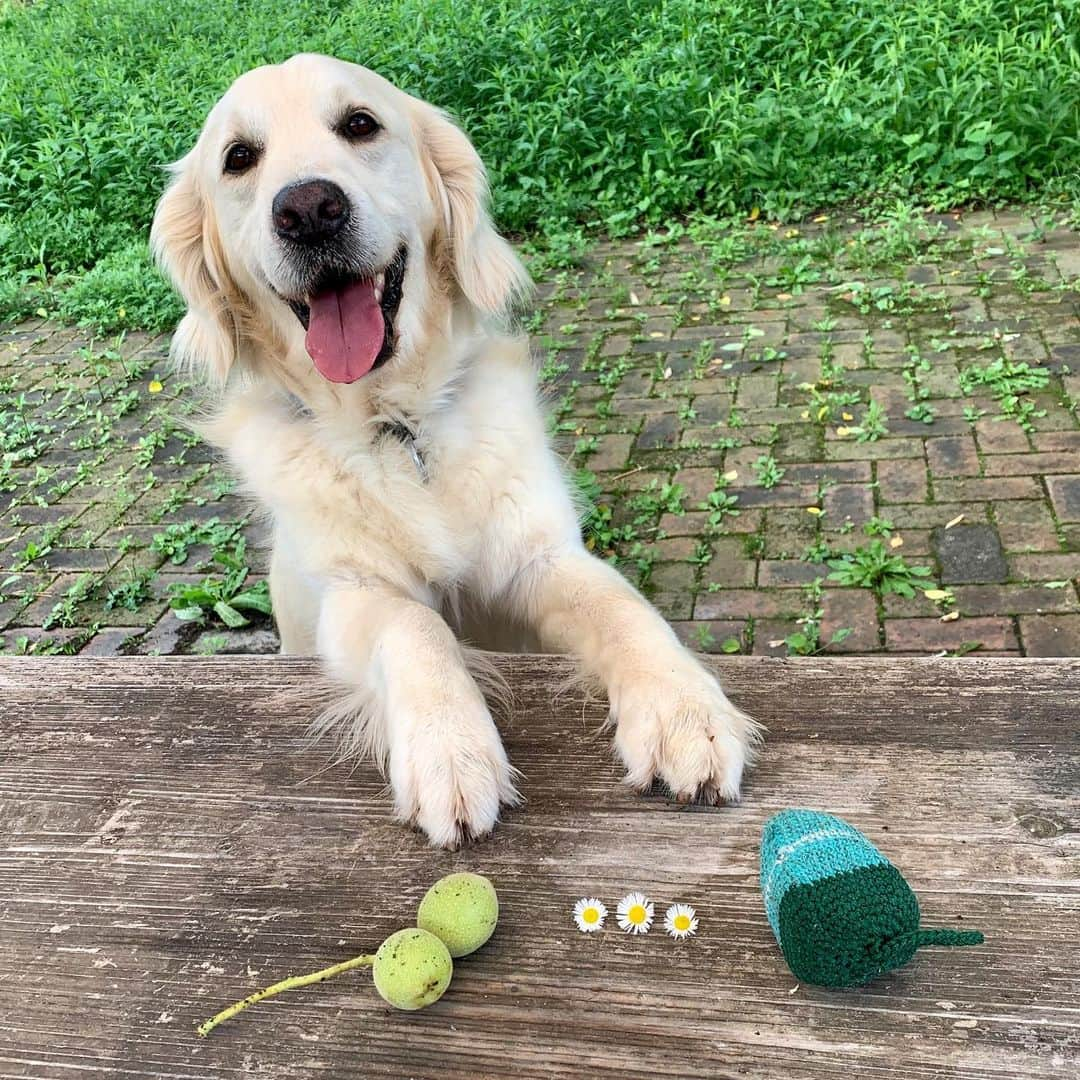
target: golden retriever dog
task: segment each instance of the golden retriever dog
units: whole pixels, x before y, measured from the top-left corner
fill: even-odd
[[[678,799],[735,799],[756,730],[653,608],[609,565],[586,552],[565,471],[549,444],[527,340],[509,329],[508,313],[528,287],[528,274],[489,218],[485,169],[469,140],[447,115],[362,67],[315,54],[240,76],[211,112],[194,147],[175,167],[152,224],[152,249],[188,305],[173,341],[174,357],[208,375],[215,410],[205,429],[273,522],[270,590],[284,654],[319,654],[333,679],[349,687],[348,701],[332,715],[348,750],[370,754],[386,771],[399,817],[420,827],[435,845],[454,846],[492,830],[502,806],[516,802],[515,777],[462,641],[489,648],[524,647],[571,653],[608,694],[618,754],[635,789],[661,779]]]

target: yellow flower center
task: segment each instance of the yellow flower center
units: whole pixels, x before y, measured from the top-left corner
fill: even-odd
[[[643,924],[646,920],[647,914],[645,907],[639,904],[635,904],[629,908],[627,915],[628,920],[635,925]]]
[[[681,913],[676,915],[673,921],[673,924],[676,930],[683,932],[689,930],[691,923],[690,917],[685,914]]]
[[[590,907],[584,910],[582,917],[585,922],[589,924],[596,924],[599,920],[599,911],[595,908]]]

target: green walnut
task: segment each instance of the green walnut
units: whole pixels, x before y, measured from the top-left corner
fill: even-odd
[[[373,966],[374,984],[381,997],[398,1010],[419,1010],[438,1001],[450,984],[453,972],[453,963],[448,949],[440,938],[421,928],[407,928],[394,933],[383,942],[375,955]]]
[[[499,913],[499,905],[496,890],[487,878],[474,873],[460,872],[442,878],[429,889],[418,907],[417,926],[441,938],[452,957],[458,958],[472,953],[488,941],[495,929]]]

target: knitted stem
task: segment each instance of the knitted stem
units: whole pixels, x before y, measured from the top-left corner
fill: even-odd
[[[360,956],[306,975],[289,977],[252,994],[218,1013],[197,1028],[197,1033],[204,1038],[217,1026],[255,1003],[283,992],[317,983],[356,968],[372,965],[375,959],[374,953]]]
[[[961,946],[982,944],[984,940],[983,934],[978,931],[958,931],[943,929],[920,930],[915,933],[917,948],[928,945],[945,946]]]

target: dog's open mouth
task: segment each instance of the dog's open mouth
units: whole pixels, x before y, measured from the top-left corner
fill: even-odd
[[[393,356],[396,343],[395,320],[401,300],[407,253],[403,245],[388,265],[373,277],[337,273],[327,276],[308,297],[306,301],[286,300],[307,332],[305,346],[318,371],[328,380],[337,383],[353,383]]]

